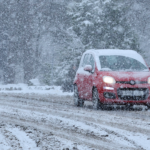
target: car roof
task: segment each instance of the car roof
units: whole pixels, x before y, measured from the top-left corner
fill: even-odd
[[[113,55],[118,55],[128,57],[135,59],[139,61],[146,66],[146,64],[144,60],[141,55],[137,53],[137,52],[133,50],[129,50],[115,49],[90,49],[86,51],[85,50],[84,54],[90,53],[94,55],[96,62],[99,62],[99,56],[106,55],[110,55],[108,56]],[[99,64],[98,67],[99,68],[100,68]]]
[[[138,60],[143,63],[144,61],[141,55],[136,52],[137,51],[131,50],[127,50],[113,49],[96,49],[98,50],[94,49],[92,49],[85,51],[85,53],[83,54],[91,53],[96,57],[98,57],[104,55],[110,55],[108,56],[112,55],[116,55],[128,57]]]
[[[91,49],[84,52],[87,53],[92,53],[96,55],[100,55],[98,56],[103,55],[120,55],[127,56],[131,56],[137,54],[135,55],[139,55],[136,51],[132,50],[128,50],[114,49]]]

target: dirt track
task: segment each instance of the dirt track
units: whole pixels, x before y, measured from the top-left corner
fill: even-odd
[[[75,107],[71,96],[66,96],[60,97],[47,95],[27,94],[0,94],[0,140],[2,136],[4,140],[0,142],[0,147],[4,147],[5,149],[18,150],[29,150],[27,149],[36,150],[63,150],[67,150],[67,148],[70,150],[76,149],[83,150],[95,150],[93,149],[104,150],[106,149],[111,150],[128,149],[143,150],[150,150],[150,111],[140,110],[99,110],[98,111],[91,109],[91,105],[87,104],[82,108]],[[24,141],[19,135],[22,135],[26,139]]]

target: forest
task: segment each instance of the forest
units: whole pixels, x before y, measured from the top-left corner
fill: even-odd
[[[0,76],[0,81],[2,84],[23,83],[27,83],[32,79],[38,78],[41,84],[52,85],[62,85],[67,79],[71,83],[73,79],[81,57],[83,53],[88,49],[133,49],[140,53],[145,58],[148,65],[150,65],[149,59],[150,55],[150,49],[149,51],[150,43],[150,1],[148,0],[91,0],[42,0],[44,1],[36,0],[0,0]]]

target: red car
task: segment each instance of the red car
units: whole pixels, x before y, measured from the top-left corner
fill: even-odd
[[[114,104],[121,105],[146,105],[149,109],[150,107],[150,72],[149,68],[144,60],[141,55],[139,55],[136,51],[130,50],[116,50],[87,50],[83,55],[78,69],[74,81],[74,104],[77,106],[83,106],[85,100],[92,101],[94,109],[103,108],[104,105]]]

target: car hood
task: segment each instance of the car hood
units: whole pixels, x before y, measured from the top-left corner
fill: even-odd
[[[108,71],[105,72],[104,70],[103,72],[99,72],[100,74],[100,76],[109,76],[113,77],[116,81],[132,81],[130,80],[139,81],[147,81],[148,79],[149,76],[150,78],[150,72],[122,72]]]

